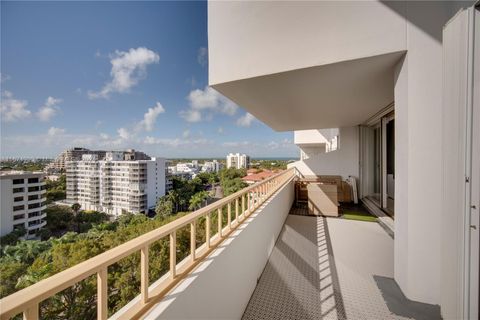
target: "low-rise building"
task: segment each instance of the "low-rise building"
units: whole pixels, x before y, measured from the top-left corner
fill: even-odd
[[[195,173],[199,170],[197,170],[198,166],[198,162],[196,165],[193,163],[178,163],[176,166],[176,172],[191,173]]]
[[[264,171],[259,170],[258,172],[246,174],[248,175],[242,178],[242,180],[248,184],[253,184],[264,180],[276,174],[277,172],[272,171],[268,170],[262,170]]]
[[[107,152],[104,160],[99,160],[96,154],[83,155],[81,161],[67,161],[67,201],[71,203],[79,203],[83,209],[102,211],[117,216],[125,212],[140,213],[145,213],[154,208],[158,198],[165,195],[166,181],[165,158],[152,158],[148,160],[125,159],[123,152]]]
[[[0,236],[3,236],[19,228],[25,228],[26,232],[25,238],[30,239],[35,237],[38,230],[46,225],[46,215],[43,211],[46,207],[44,174],[40,172],[10,171],[0,172],[1,213],[0,211]]]

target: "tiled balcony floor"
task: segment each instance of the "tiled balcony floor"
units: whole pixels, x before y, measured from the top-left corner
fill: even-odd
[[[377,223],[318,217],[294,215],[290,214],[287,219],[258,284],[244,313],[243,319],[407,319],[390,313],[373,276],[393,278],[393,240]]]

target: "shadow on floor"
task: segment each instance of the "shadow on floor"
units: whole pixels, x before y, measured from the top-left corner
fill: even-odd
[[[278,238],[274,248],[243,315],[243,319],[346,319],[345,309],[332,250],[328,227],[325,218],[311,219],[312,223],[307,224],[301,218],[289,215]],[[298,208],[294,207],[291,213],[295,214]]]
[[[375,275],[374,278],[388,308],[393,314],[404,317],[419,320],[431,320],[442,319],[440,311],[440,306],[427,304],[414,301],[407,299],[394,279]]]

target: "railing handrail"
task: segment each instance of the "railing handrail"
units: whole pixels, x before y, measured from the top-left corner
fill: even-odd
[[[294,170],[290,168],[274,175],[260,182],[247,187],[218,201],[204,207],[177,219],[167,224],[149,232],[139,236],[111,249],[38,282],[28,287],[14,293],[0,300],[0,319],[12,316],[23,311],[30,306],[35,305],[63,290],[97,273],[101,269],[105,268],[134,253],[160,239],[165,237],[181,228],[194,222],[199,218],[227,205],[232,201],[283,175]]]

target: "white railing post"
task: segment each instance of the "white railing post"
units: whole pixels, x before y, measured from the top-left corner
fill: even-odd
[[[141,249],[141,299],[143,304],[147,303],[148,299],[149,277],[149,249],[148,245]]]
[[[196,258],[196,221],[194,221],[190,223],[190,235],[191,239],[190,240],[191,259],[193,262]]]
[[[243,220],[245,217],[245,194],[242,194],[242,210]]]
[[[228,230],[231,230],[231,202],[229,202],[227,206],[227,218]]]
[[[218,233],[220,239],[222,236],[222,215],[223,217],[222,211],[222,207],[221,207],[217,209],[218,221]]]
[[[97,272],[97,320],[106,320],[108,316],[108,285],[107,281],[108,275],[107,267],[104,267]]]
[[[174,232],[170,233],[170,275],[173,280],[176,276],[176,231],[172,231]]]
[[[239,222],[239,200],[237,197],[235,200],[235,220],[238,225]]]
[[[209,248],[210,248],[210,240],[211,218],[211,213],[209,212],[206,216],[206,247]]]
[[[39,305],[37,304],[33,304],[35,305],[31,306],[24,311],[23,315],[23,319],[26,320],[38,320],[39,318]]]

